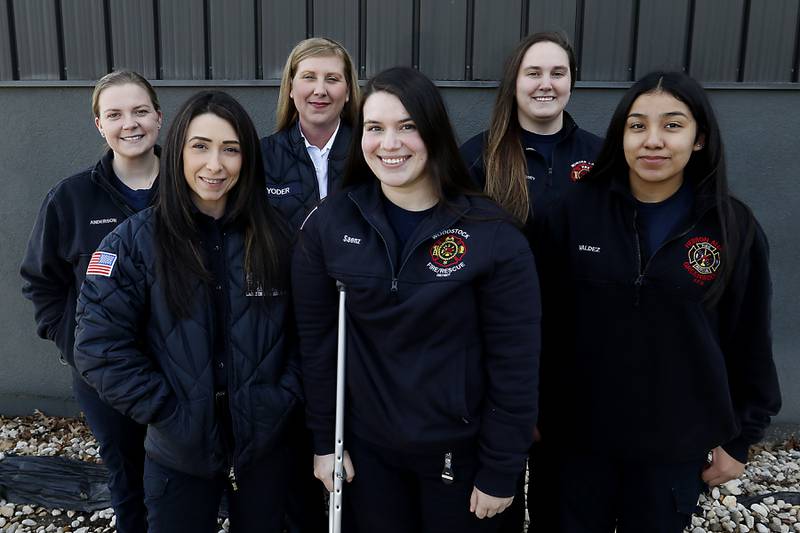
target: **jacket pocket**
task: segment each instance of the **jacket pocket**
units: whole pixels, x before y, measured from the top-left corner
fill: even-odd
[[[255,385],[252,390],[252,411],[254,415],[253,423],[257,427],[259,432],[264,434],[270,440],[282,431],[290,414],[298,402],[297,397],[290,391],[278,385]]]
[[[205,411],[209,400],[202,398],[187,402],[179,401],[173,412],[164,419],[150,425],[158,434],[162,445],[174,449],[190,447],[198,447],[208,439],[207,433],[211,427],[211,421]]]

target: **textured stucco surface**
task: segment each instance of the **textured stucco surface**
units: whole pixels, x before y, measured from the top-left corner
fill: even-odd
[[[0,87],[0,183],[0,335],[0,414],[26,414],[37,408],[52,414],[74,414],[77,408],[71,399],[69,370],[59,363],[54,346],[35,337],[32,305],[20,295],[19,264],[41,200],[49,188],[58,180],[95,162],[103,152],[103,145],[93,125],[89,102],[91,89],[83,87],[46,88]],[[727,146],[728,166],[734,193],[750,205],[770,238],[774,292],[773,321],[775,355],[784,395],[784,409],[776,420],[787,423],[800,423],[800,339],[797,294],[800,290],[800,236],[800,194],[793,183],[800,175],[800,141],[796,130],[800,120],[800,90],[711,90]],[[494,98],[493,88],[444,88],[453,123],[461,141],[486,128]],[[579,125],[601,136],[622,89],[577,89],[568,108]],[[277,89],[273,87],[232,87],[228,89],[251,113],[261,135],[271,133]],[[194,88],[162,87],[158,89],[167,122],[181,101],[194,92]]]

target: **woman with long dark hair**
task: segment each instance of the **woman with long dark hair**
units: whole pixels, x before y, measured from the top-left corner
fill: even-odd
[[[93,166],[58,183],[47,194],[32,232],[20,274],[26,282],[22,293],[34,303],[38,335],[56,343],[63,363],[74,368],[73,353],[76,300],[91,257],[101,240],[116,226],[132,215],[153,203],[158,186],[160,148],[156,144],[163,119],[157,95],[149,82],[137,72],[122,70],[109,73],[96,82],[92,96],[92,110],[96,127],[108,148],[104,156]],[[99,398],[95,390],[84,382],[73,368],[72,385],[75,398],[99,444],[100,455],[109,472],[109,488],[119,533],[138,533],[146,530],[146,515],[143,500],[142,476],[143,472],[145,427],[115,410]]]
[[[602,142],[600,138],[578,126],[566,110],[577,78],[577,65],[573,48],[565,35],[558,32],[538,32],[523,38],[507,58],[492,113],[489,129],[475,136],[463,144],[460,149],[472,177],[496,201],[524,225],[528,236],[532,235],[535,222],[545,217],[547,210],[591,169]],[[517,533],[522,530],[525,517],[525,471],[520,474],[516,500],[504,518],[502,532]],[[537,475],[550,465],[536,461],[538,442],[531,448],[531,471]],[[537,494],[529,487],[527,500],[544,499],[546,494]],[[537,431],[536,440],[541,440]]]
[[[767,239],[748,207],[729,194],[722,139],[712,107],[701,85],[681,72],[654,72],[637,81],[624,95],[612,117],[602,149],[590,174],[549,214],[536,241],[542,279],[547,279],[544,298],[543,362],[548,386],[542,390],[540,429],[556,472],[554,479],[534,478],[532,482],[556,487],[558,532],[650,532],[679,533],[689,522],[704,484],[719,485],[742,474],[749,445],[759,441],[781,402],[770,337],[770,286]]]
[[[466,169],[460,158],[442,98],[431,81],[414,69],[398,67],[377,74],[366,86],[342,192],[324,201],[305,221],[294,256],[292,275],[301,345],[308,425],[313,432],[316,476],[332,489],[335,397],[337,279],[347,286],[347,353],[346,470],[351,481],[346,488],[346,524],[361,531],[418,532],[496,531],[497,517],[513,500],[515,483],[531,441],[536,412],[539,316],[536,271],[527,241],[498,206],[473,189]]]
[[[462,145],[461,152],[474,180],[484,188],[487,194],[521,222],[531,224],[534,217],[544,214],[548,206],[589,171],[602,142],[600,138],[578,127],[565,108],[568,103],[577,78],[577,65],[572,46],[563,34],[556,32],[539,32],[522,39],[507,59],[494,105],[489,129],[473,137]]]
[[[287,267],[288,231],[263,194],[264,181],[257,133],[241,104],[225,93],[210,91],[195,95],[182,106],[170,128],[163,153],[160,195],[156,206],[130,219],[105,238],[93,255],[78,302],[75,361],[80,373],[111,406],[147,427],[144,484],[149,532],[214,531],[221,494],[227,491],[232,531],[281,531],[285,488],[288,478],[283,426],[299,395],[299,381],[293,357],[296,346],[290,323]]]

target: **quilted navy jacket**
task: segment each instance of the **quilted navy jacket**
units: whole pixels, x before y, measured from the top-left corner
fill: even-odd
[[[313,163],[308,153],[297,122],[293,126],[261,139],[261,149],[267,186],[267,195],[272,206],[279,210],[296,232],[306,216],[320,200],[319,188]],[[352,128],[342,120],[330,152],[328,162],[328,188],[329,194],[337,190],[345,168],[352,132]]]
[[[284,423],[300,395],[295,339],[290,314],[290,296],[286,290],[268,289],[266,300],[247,288],[243,266],[244,244],[243,234],[231,225],[224,226],[223,242],[228,278],[222,281],[228,294],[229,308],[226,340],[229,344],[228,393],[235,445],[230,463],[215,416],[212,340],[213,305],[206,284],[197,280],[190,317],[179,319],[169,310],[156,268],[155,211],[148,208],[119,226],[101,242],[98,251],[106,265],[111,262],[110,275],[88,273],[78,300],[75,357],[76,368],[108,404],[140,423],[148,425],[145,449],[151,458],[164,466],[199,477],[211,478],[232,468],[237,472],[270,450],[280,440]]]

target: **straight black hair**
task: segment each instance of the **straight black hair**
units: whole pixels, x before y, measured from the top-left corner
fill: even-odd
[[[265,298],[272,288],[282,287],[286,284],[289,239],[286,228],[267,200],[259,139],[251,119],[239,102],[226,93],[219,91],[203,91],[189,98],[178,111],[168,131],[161,159],[160,190],[155,208],[156,234],[159,274],[164,283],[165,294],[171,311],[182,318],[188,316],[194,297],[192,287],[198,279],[208,282],[211,276],[204,265],[198,230],[194,217],[196,211],[184,173],[183,158],[187,131],[192,120],[198,116],[208,113],[218,116],[230,124],[238,136],[242,158],[242,164],[238,180],[227,194],[224,223],[243,229],[245,240],[244,269],[248,279],[244,280],[249,290],[261,290]]]
[[[695,199],[711,199],[715,206],[721,230],[724,260],[711,287],[704,297],[708,306],[714,306],[721,297],[741,252],[749,247],[755,232],[754,218],[749,210],[738,209],[738,216],[747,218],[738,222],[729,190],[723,143],[714,111],[705,91],[698,82],[683,72],[654,71],[646,75],[635,83],[623,96],[613,114],[606,134],[604,143],[593,168],[585,178],[591,180],[628,178],[629,170],[623,147],[623,140],[628,114],[635,100],[643,94],[663,93],[671,95],[689,108],[697,125],[697,140],[702,140],[702,148],[692,154],[684,170],[684,179],[693,184]]]
[[[428,158],[426,170],[433,181],[439,200],[447,203],[447,199],[459,194],[480,195],[470,177],[467,169],[460,155],[444,102],[439,91],[429,78],[415,69],[407,67],[394,67],[380,72],[367,82],[359,106],[358,123],[354,126],[354,130],[347,167],[343,179],[343,187],[378,179],[367,165],[361,147],[361,141],[363,136],[364,106],[368,98],[376,92],[386,92],[398,98],[415,124],[427,150]]]

